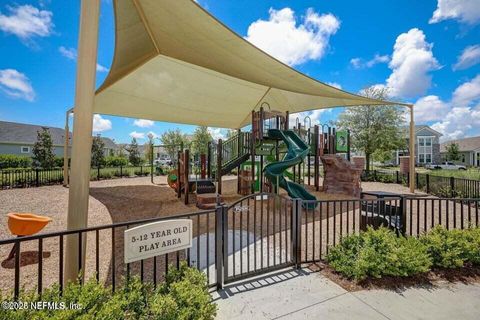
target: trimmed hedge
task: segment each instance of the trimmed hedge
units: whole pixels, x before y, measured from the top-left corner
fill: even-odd
[[[398,236],[392,231],[383,227],[376,230],[370,228],[365,232],[343,238],[339,244],[331,248],[327,256],[327,261],[333,269],[346,277],[360,281],[369,277],[378,278],[385,276],[411,276],[429,271],[433,268],[457,268],[462,267],[466,264],[480,265],[480,228],[473,228],[462,230],[446,230],[443,226],[438,226],[419,238]]]
[[[386,228],[380,228],[376,230],[369,228],[367,231],[358,235],[354,235],[343,238],[339,244],[331,248],[327,256],[327,260],[332,267],[338,272],[349,278],[357,280],[362,280],[368,277],[380,278],[385,275],[392,276],[408,276],[428,271],[431,265],[431,260],[427,251],[427,247],[414,238],[397,237],[395,233]]]
[[[24,303],[28,303],[29,307],[25,309],[9,310],[5,308],[0,309],[0,319],[60,319],[65,320],[72,319],[165,319],[169,320],[178,319],[190,320],[199,319],[205,320],[214,319],[216,312],[216,306],[211,300],[208,290],[206,276],[201,272],[182,263],[179,270],[171,268],[164,283],[155,288],[150,284],[142,284],[138,277],[134,277],[123,287],[112,293],[111,287],[106,287],[102,284],[97,284],[96,280],[92,278],[82,286],[77,283],[71,283],[66,286],[61,296],[57,285],[45,290],[40,298],[35,291],[22,292],[18,300]],[[30,302],[42,301],[55,303],[59,306],[68,306],[64,309],[51,310],[47,308],[40,310],[32,310]],[[2,302],[9,302],[12,298],[0,296]],[[82,307],[75,309],[68,308],[73,303]]]
[[[2,154],[4,155],[0,155],[0,169],[13,168],[26,168],[31,167],[32,163],[32,159],[30,157],[7,154]]]

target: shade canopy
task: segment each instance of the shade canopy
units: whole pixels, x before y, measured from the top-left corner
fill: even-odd
[[[108,76],[96,93],[94,111],[98,113],[179,123],[229,128],[239,128],[250,123],[251,109],[258,109],[265,101],[273,110],[297,112],[340,106],[402,104],[371,99],[343,91],[313,79],[291,68],[265,53],[232,31],[191,0],[114,0],[116,34],[114,59]]]

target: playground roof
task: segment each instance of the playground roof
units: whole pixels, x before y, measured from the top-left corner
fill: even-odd
[[[98,113],[170,122],[230,128],[239,128],[250,123],[251,109],[258,109],[264,102],[268,103],[272,110],[296,112],[339,106],[401,104],[370,99],[343,91],[313,79],[293,69],[265,53],[232,31],[191,0],[160,1],[156,0],[133,0],[129,1],[114,1],[116,27],[115,50],[113,62],[109,75],[96,93],[94,111]]]

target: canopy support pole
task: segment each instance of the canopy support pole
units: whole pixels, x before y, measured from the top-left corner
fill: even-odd
[[[414,118],[414,107],[413,105],[409,105],[410,111],[410,133],[409,144],[410,154],[409,163],[410,167],[409,172],[409,182],[410,192],[413,193],[415,192],[415,139]]]
[[[77,63],[74,114],[75,112],[71,160],[71,170],[68,207],[67,226],[68,230],[87,227],[91,154],[93,118],[93,107],[94,103],[98,34],[100,0],[82,0],[81,9],[78,48],[78,59]],[[78,272],[84,269],[85,262],[86,236],[81,237],[77,234],[67,236],[66,240],[65,263],[65,275],[64,282],[73,281],[77,279]],[[83,239],[83,243],[79,244],[79,238]]]
[[[66,114],[65,125],[64,146],[63,167],[63,186],[66,187],[68,186],[68,178],[69,170],[68,157],[69,151],[68,153],[69,141],[70,137],[69,136],[69,117],[72,112],[73,112],[73,108],[72,108],[68,110],[67,110]]]

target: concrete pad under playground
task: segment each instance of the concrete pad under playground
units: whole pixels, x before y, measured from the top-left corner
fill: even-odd
[[[436,319],[480,319],[480,284],[467,285],[460,283],[441,283],[433,287],[411,288],[400,291],[380,290],[368,290],[356,292],[348,292],[320,274],[304,269],[297,270],[287,269],[228,285],[221,291],[211,294],[219,308],[217,319],[359,319]]]

